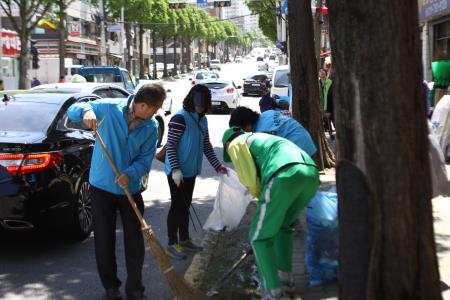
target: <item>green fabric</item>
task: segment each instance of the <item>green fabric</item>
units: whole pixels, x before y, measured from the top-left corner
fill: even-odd
[[[294,163],[302,163],[306,162],[310,164],[315,165],[314,161],[302,150],[288,140],[280,137],[264,133],[255,133],[251,134],[245,134],[240,136],[239,139],[246,139],[249,146],[251,154],[255,162],[261,180],[261,185],[265,185],[272,176],[281,168],[286,165]]]
[[[434,83],[435,87],[437,86],[441,86],[445,87],[449,85],[450,81],[450,60],[446,60],[444,61],[438,61],[432,62],[432,71],[434,79]]]
[[[299,215],[309,202],[316,192],[319,184],[319,177],[317,168],[301,164],[287,166],[278,172],[266,185],[261,188],[261,195],[257,204],[257,210],[253,218],[250,231],[249,236],[254,252],[260,276],[263,280],[263,286],[267,291],[282,287],[278,276],[278,271],[292,272],[293,238],[293,232],[292,225]]]
[[[323,109],[325,112],[327,108],[328,98],[328,93],[330,88],[332,84],[332,80],[328,78],[327,78],[325,82],[325,84],[323,90]]]

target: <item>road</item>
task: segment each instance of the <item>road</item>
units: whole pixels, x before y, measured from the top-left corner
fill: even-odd
[[[75,242],[65,239],[64,235],[54,236],[31,233],[4,234],[0,236],[2,242],[0,248],[0,299],[16,300],[23,299],[103,299],[104,292],[97,275],[94,253],[94,241],[92,235],[82,242]],[[170,205],[170,195],[166,177],[163,170],[163,164],[155,160],[150,173],[148,190],[144,192],[143,196],[145,204],[145,219],[153,228],[160,242],[165,246],[167,242],[166,231],[166,218]],[[218,177],[205,158],[204,160],[202,174],[197,178],[193,203],[201,221],[204,222],[211,211],[218,184]],[[161,273],[150,253],[147,250],[143,272],[143,279],[148,299],[170,299],[170,293],[164,277]],[[229,115],[225,114],[208,115],[209,129],[212,144],[218,157],[222,161],[222,149],[221,140],[222,134],[228,126]],[[227,64],[223,66],[222,77],[235,80],[237,85],[242,85],[242,79],[251,72],[257,69],[255,61],[247,61],[242,64]],[[178,111],[182,106],[182,102],[190,87],[189,79],[181,79],[174,82],[167,83],[173,94],[173,112]],[[124,261],[123,238],[122,227],[118,218],[116,249],[119,276],[124,284],[126,277],[126,273]],[[241,104],[257,110],[259,97],[246,97],[242,99]],[[179,273],[184,273],[191,261],[192,255],[185,261],[174,261],[174,266]],[[191,225],[190,231],[194,239],[201,241],[203,234],[197,225],[196,233]],[[166,124],[171,117],[167,115]]]

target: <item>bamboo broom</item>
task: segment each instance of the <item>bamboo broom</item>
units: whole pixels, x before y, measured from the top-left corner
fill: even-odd
[[[206,296],[196,291],[185,282],[175,271],[161,244],[156,237],[156,236],[150,225],[146,223],[135,202],[128,188],[123,188],[129,202],[141,224],[143,234],[148,244],[150,250],[161,270],[165,275],[173,295],[175,299],[184,300],[198,300],[205,299]],[[105,146],[104,142],[96,129],[94,129],[94,133],[116,176],[121,176],[115,164]]]

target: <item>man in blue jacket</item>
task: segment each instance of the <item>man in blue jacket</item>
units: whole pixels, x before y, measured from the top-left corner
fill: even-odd
[[[280,110],[273,108],[276,106],[272,105],[271,108],[263,111],[262,106],[261,109],[262,113],[260,114],[246,107],[241,106],[235,109],[231,114],[229,125],[231,127],[236,126],[241,128],[247,132],[263,132],[279,136],[287,139],[295,144],[300,148],[306,152],[309,156],[313,156],[316,152],[316,147],[309,133],[301,124],[291,117],[287,115],[289,111]]]
[[[95,143],[89,177],[91,192],[96,261],[100,279],[106,291],[107,299],[122,299],[119,289],[121,282],[117,276],[117,267],[115,255],[115,241],[116,209],[120,211],[123,226],[126,264],[128,275],[125,288],[128,299],[145,299],[141,273],[145,254],[144,242],[139,221],[135,215],[122,189],[127,186],[142,214],[144,210],[144,203],[140,193],[142,188],[141,181],[142,177],[150,171],[152,161],[156,152],[158,123],[153,116],[161,107],[166,96],[164,88],[157,84],[146,84],[135,95],[125,99],[104,99],[93,101],[73,104],[68,111],[69,120],[75,123],[83,122],[86,127],[97,129],[114,161],[121,175],[116,177],[99,144]]]

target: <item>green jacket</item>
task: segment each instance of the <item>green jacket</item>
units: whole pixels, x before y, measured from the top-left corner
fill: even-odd
[[[304,151],[288,140],[277,136],[263,133],[246,133],[233,140],[228,147],[227,151],[232,161],[236,171],[242,184],[248,188],[254,197],[259,198],[260,188],[269,182],[278,170],[287,165],[292,164],[305,163],[309,165],[315,165],[314,161]]]

